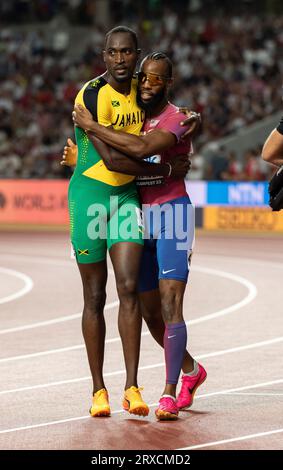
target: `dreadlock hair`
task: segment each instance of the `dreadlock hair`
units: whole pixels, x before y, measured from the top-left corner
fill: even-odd
[[[164,60],[167,64],[167,66],[168,78],[172,78],[173,69],[173,65],[171,61],[167,55],[165,53],[161,52],[154,52],[150,54],[149,54],[143,59],[142,63],[146,61],[147,60],[153,60],[157,61],[160,60]]]

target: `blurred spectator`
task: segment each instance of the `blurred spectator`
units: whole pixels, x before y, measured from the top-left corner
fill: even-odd
[[[204,144],[215,141],[281,109],[281,78],[283,70],[282,48],[283,44],[283,16],[265,15],[261,17],[249,14],[235,15],[224,13],[210,17],[205,13],[210,11],[213,2],[198,0],[191,2],[177,1],[175,10],[169,1],[144,2],[144,9],[140,9],[140,2],[133,8],[121,8],[130,2],[113,0],[111,4],[121,5],[120,14],[122,22],[138,30],[144,56],[148,51],[161,50],[167,51],[174,63],[175,78],[171,99],[176,105],[186,105],[203,115],[202,131],[196,142],[200,154],[195,157],[194,178],[198,172],[217,179],[239,178],[240,164],[233,155],[228,156],[223,149],[211,160],[212,166],[205,168],[201,160],[201,149]],[[40,33],[29,29],[27,33],[15,28],[10,30],[4,27],[0,28],[0,117],[1,151],[0,177],[65,177],[67,169],[56,166],[67,137],[73,134],[71,115],[74,97],[84,82],[102,73],[105,69],[100,52],[103,45],[105,30],[98,24],[88,29],[76,39],[75,32],[70,27],[53,29],[43,28]],[[55,21],[59,14],[70,21],[93,22],[95,2],[84,0],[42,0],[35,2],[4,0],[0,7],[1,21],[12,22],[16,15],[20,22],[28,21]],[[249,154],[245,159],[242,177],[264,179],[267,175],[259,166],[257,156]],[[229,1],[223,3],[224,12],[233,11],[233,7]],[[217,0],[216,5],[219,10],[221,2]],[[257,2],[249,2],[256,7]]]
[[[217,145],[211,145],[211,157],[204,160],[203,171],[203,178],[209,180],[232,181],[261,181],[269,179],[273,172],[273,168],[261,159],[261,146],[251,149],[246,152],[242,161],[237,160],[235,152],[228,151],[223,147],[218,148]]]
[[[72,60],[64,52],[68,42],[69,35],[62,32],[53,35],[52,40],[42,33],[32,32],[26,33],[4,30],[0,31],[0,49],[3,53],[0,62],[0,155],[1,159],[0,168],[0,178],[58,178],[68,176],[69,172],[58,164],[58,158],[61,153],[67,137],[73,134],[73,124],[71,118],[74,99],[79,89],[86,80],[101,73],[104,69],[102,59],[94,52],[86,57],[82,56],[77,60]]]
[[[234,181],[241,180],[245,179],[243,174],[242,171],[242,166],[241,162],[237,159],[236,154],[233,152],[229,152],[228,155],[227,162],[227,166],[226,171],[222,172],[221,179],[229,181],[230,180]]]
[[[266,180],[270,174],[270,170],[267,164],[262,160],[261,155],[261,146],[260,148],[252,149],[246,152],[244,158],[243,175],[243,179],[250,180],[258,180],[256,181]]]
[[[206,164],[204,156],[199,152],[196,152],[190,157],[191,161],[191,167],[189,172],[188,177],[191,180],[199,180],[204,179],[205,173],[205,166]]]
[[[219,147],[215,145],[215,149],[213,150],[213,154],[210,160],[210,167],[208,167],[208,169],[207,178],[213,180],[224,180],[227,173],[229,164],[228,157],[226,150],[223,146]]]

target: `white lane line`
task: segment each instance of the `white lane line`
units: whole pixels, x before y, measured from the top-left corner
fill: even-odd
[[[18,260],[26,261],[29,263],[36,263],[63,266],[68,266],[72,265],[76,268],[76,263],[74,259],[62,259],[55,257],[53,258],[49,256],[48,257],[44,257],[29,255],[18,253],[14,253],[10,254],[5,252],[0,252],[1,258],[5,257],[11,260],[20,261]],[[249,258],[245,257],[240,259],[238,255],[232,256],[228,256],[224,254],[219,253],[217,254],[201,252],[202,253],[197,253],[198,258],[206,258],[208,257],[226,259],[230,261],[243,263],[253,264],[261,266],[266,266],[266,264],[271,267],[276,268],[283,269],[283,263],[276,261],[265,260],[261,260],[254,258]],[[259,257],[263,254],[260,252],[252,252]],[[111,274],[115,274],[110,267],[111,271]],[[196,268],[192,264],[192,269]]]
[[[5,358],[0,359],[0,363],[3,363],[16,361],[20,360],[31,359],[37,357],[42,357],[47,355],[54,354],[63,353],[69,351],[73,351],[83,349],[83,345],[75,345],[71,347],[70,347],[54,349],[53,350],[45,351],[38,353],[34,353],[23,355],[16,356]]]
[[[279,337],[277,337],[272,339],[254,343],[252,343],[248,345],[231,348],[210,353],[207,353],[202,355],[196,356],[199,359],[214,357],[235,352],[244,351],[246,350],[269,345],[279,343],[283,341],[283,336]]]
[[[283,393],[250,393],[242,392],[244,393],[236,392],[230,392],[227,395],[235,396],[233,395],[240,396],[261,396],[265,397],[274,396],[282,396],[283,398]]]
[[[90,415],[86,416],[84,416],[70,418],[37,424],[2,430],[1,429],[0,434],[4,434],[9,433],[26,430],[43,427],[75,421],[87,419],[90,419]],[[238,388],[229,389],[217,392],[210,393],[202,395],[196,396],[194,400],[201,398],[208,398],[212,396],[221,395],[225,395],[228,393],[240,390],[246,390],[256,388],[264,387],[269,385],[273,385],[279,383],[283,383],[283,379],[278,379],[280,380],[276,380],[268,382],[255,384]],[[121,409],[120,410],[116,410],[110,413],[112,414],[116,414],[125,412]],[[159,403],[152,403],[148,405],[150,407],[157,406]]]
[[[240,263],[243,264],[243,263],[248,264],[253,264],[257,266],[265,267],[267,265],[272,268],[276,268],[283,269],[283,263],[278,262],[274,261],[264,260],[260,260],[253,258],[249,258],[245,257],[243,258],[236,255],[234,256],[228,256],[224,254],[215,254],[207,253],[201,252],[203,253],[198,253],[198,257],[202,258],[202,257],[206,259],[208,257],[217,258],[221,257],[222,260],[227,260]],[[260,256],[263,253],[259,253],[259,258]]]
[[[268,436],[276,434],[283,433],[283,428],[279,429],[277,429],[265,432],[258,433],[227,439],[211,442],[196,445],[177,449],[178,450],[190,450],[199,449],[207,447],[212,447],[218,445],[226,444],[229,443],[242,441],[256,438]]]
[[[283,337],[278,337],[270,340],[267,340],[260,342],[253,343],[249,345],[232,348],[218,351],[201,355],[196,356],[197,359],[201,359],[211,357],[219,356],[224,354],[231,353],[264,346],[279,343],[283,341]],[[0,364],[8,362],[13,361],[28,359],[44,356],[51,354],[64,353],[70,351],[78,350],[86,348],[85,347],[84,343],[79,345],[75,345],[71,347],[59,348],[45,351],[37,353],[25,354],[27,355],[14,356],[0,359]],[[118,338],[107,339],[105,343],[112,343],[120,341],[120,337],[116,337]],[[150,332],[146,331],[147,332],[142,332],[141,336],[148,336]],[[185,323],[190,325],[190,321]],[[161,363],[162,367],[165,363]],[[158,365],[152,367],[160,367]]]
[[[186,325],[194,325],[202,322],[211,320],[232,313],[253,301],[257,294],[256,286],[246,279],[226,272],[212,269],[209,268],[195,267],[195,270],[204,273],[223,277],[239,283],[245,286],[248,290],[247,296],[242,300],[226,308],[190,321],[186,321]],[[27,330],[34,328],[41,327],[76,319],[81,317],[81,313],[80,313],[68,316],[64,316],[50,320],[36,323],[28,325],[0,330],[0,335]],[[105,307],[105,310],[113,308],[119,305],[119,301],[115,301]],[[120,336],[107,341],[112,342],[116,342],[120,341]],[[60,351],[60,348],[55,350],[50,350],[50,354]],[[148,330],[141,335],[147,336],[151,334]],[[43,356],[49,351],[45,352],[34,353]],[[16,356],[16,358],[32,357],[29,355],[23,356]],[[13,360],[13,358],[7,358],[7,360]],[[68,349],[64,348],[62,349],[65,351]],[[70,350],[74,349],[70,346]],[[2,358],[0,362],[4,362]],[[82,348],[85,345],[81,345]]]
[[[247,390],[271,386],[272,385],[282,384],[283,383],[283,379],[276,379],[278,380],[274,380],[266,382],[256,384],[248,386],[239,387],[222,391],[216,392],[212,392],[204,394],[201,394],[195,397],[195,399],[199,399],[216,396],[223,395],[225,395],[236,392],[241,392]]]
[[[56,258],[33,256],[28,255],[16,254],[0,253],[2,259],[2,256],[6,257],[9,261],[13,260],[17,262],[22,261],[26,261],[28,265],[29,264],[38,263],[40,264],[53,265],[64,267],[69,267],[73,265],[75,269],[76,268],[76,264],[75,260],[71,260]]]
[[[26,261],[29,263],[35,263],[51,265],[51,266],[68,267],[73,266],[76,273],[77,271],[77,265],[75,259],[61,259],[48,257],[43,257],[24,255],[18,254],[20,255],[12,255],[5,253],[1,253],[0,251],[1,257],[5,256],[10,260],[14,260],[18,262],[19,260]],[[114,273],[113,269],[108,266],[108,273],[112,275],[114,275]]]
[[[85,345],[83,344],[77,344],[79,345],[67,346],[69,347],[58,348],[50,350],[38,352],[39,353],[33,353],[5,358],[0,359],[0,364],[3,363],[16,361],[30,359],[38,357],[46,356],[50,354],[54,354],[63,353],[71,351],[85,349]],[[120,337],[114,337],[116,338],[111,338],[106,340],[105,343],[113,343],[121,341]],[[147,336],[149,332],[144,332],[140,334],[142,335],[140,336]]]
[[[0,431],[0,434],[12,433],[13,432],[28,430],[38,428],[65,423],[88,419],[90,418],[90,415],[85,415],[87,416],[82,416],[74,418],[52,421],[40,424],[25,426]],[[114,414],[118,412],[120,411],[115,412],[115,411],[110,414]]]
[[[33,324],[0,330],[0,335],[5,334],[28,330],[30,329],[47,326],[49,325],[77,319],[81,317],[81,312],[73,315],[59,317],[49,321],[38,322]],[[236,257],[228,257],[224,255],[219,255],[223,259],[245,262],[250,264],[251,263],[259,266],[266,265],[276,268],[283,269],[283,264],[272,262],[267,261],[263,263],[263,262],[250,258],[241,258],[240,260]],[[74,264],[71,260],[67,261],[54,259],[54,260],[45,258],[35,257],[30,258],[30,256],[18,255],[14,258],[19,260],[19,256],[24,259],[36,261],[42,263],[57,265],[67,265]],[[204,316],[199,319],[192,320],[190,324],[196,324],[206,320]],[[201,270],[207,270],[210,268],[203,268],[196,266],[192,266],[192,270],[201,272]],[[252,285],[252,289],[249,293],[249,295],[253,296],[254,285]],[[113,271],[110,267],[109,273],[114,275]],[[221,313],[223,316],[223,312],[216,312],[218,317]],[[204,256],[209,256],[214,257],[215,255],[208,254]],[[223,275],[223,271],[219,271],[219,275]],[[235,309],[235,305],[227,308]],[[6,255],[10,258],[14,257],[10,255]],[[243,299],[243,302],[250,300]],[[245,279],[244,282],[249,282]],[[235,276],[232,273],[231,276]],[[240,308],[239,306],[236,308]]]
[[[59,348],[45,351],[37,353],[33,353],[24,355],[14,356],[0,359],[0,364],[13,361],[29,359],[37,357],[45,356],[51,354],[64,353],[70,351],[78,350],[86,348],[84,344],[80,344],[69,347]],[[247,349],[250,349],[278,343],[283,342],[283,337],[278,337],[270,340],[266,340],[261,342],[253,343],[249,345],[232,348],[223,351],[223,350],[196,356],[196,358],[201,359],[210,357],[214,357],[218,355],[221,355],[238,351],[243,351]],[[119,336],[115,338],[111,338],[106,340],[107,344],[116,342],[121,340]],[[148,336],[150,332],[146,331],[141,333],[141,336]],[[186,322],[187,326],[191,322]],[[160,364],[164,366],[164,363]]]
[[[18,327],[14,327],[1,330],[0,331],[0,335],[4,335],[5,334],[28,330],[40,327],[48,326],[54,324],[72,320],[79,318],[82,314],[80,313],[79,313],[67,316],[58,317],[52,320],[44,321]]]
[[[68,259],[63,259],[48,257],[43,257],[27,255],[19,254],[15,254],[1,253],[0,251],[1,257],[6,256],[10,260],[14,260],[18,262],[19,260],[26,261],[29,263],[36,263],[59,266],[64,267],[69,266],[67,267],[74,266],[76,269],[76,273],[77,271],[77,265],[75,259],[72,258]],[[114,271],[108,265],[108,272],[113,275],[114,275]]]
[[[35,323],[18,327],[16,327],[0,330],[0,335],[22,331],[23,331],[36,328],[41,327],[49,326],[55,324],[76,319],[81,318],[82,314],[82,312],[79,313],[67,316],[58,317],[54,319]],[[104,310],[108,310],[116,307],[119,305],[119,301],[114,301],[114,302],[107,304],[106,305]]]
[[[0,273],[7,275],[16,277],[20,279],[24,282],[24,287],[22,288],[18,291],[12,294],[5,297],[0,298],[0,304],[3,304],[17,299],[25,295],[29,292],[30,292],[33,287],[33,282],[31,278],[25,274],[18,271],[13,270],[1,267],[0,268]]]
[[[196,356],[195,357],[197,360],[202,359],[220,356],[232,353],[239,352],[251,349],[258,348],[278,343],[283,341],[283,337],[273,339],[251,344],[229,349],[217,351]],[[85,376],[80,378],[70,379],[42,384],[14,389],[0,391],[0,395],[37,389],[73,383],[76,383],[92,379],[91,376]],[[154,364],[145,366],[139,367],[139,371],[148,370],[165,366],[164,362]],[[124,374],[126,370],[117,370],[119,371],[105,373],[104,376],[107,377],[119,375]]]
[[[214,313],[192,320],[186,324],[192,325],[200,323],[209,320],[213,319],[232,313],[241,308],[242,308],[254,300],[257,295],[257,289],[255,285],[247,279],[241,276],[235,275],[231,273],[224,271],[217,270],[209,268],[200,267],[196,267],[195,270],[199,272],[207,274],[211,274],[231,280],[239,283],[245,286],[248,290],[248,295],[243,299],[241,301]]]

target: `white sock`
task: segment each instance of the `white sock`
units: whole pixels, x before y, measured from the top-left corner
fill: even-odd
[[[163,394],[161,398],[165,397],[169,397],[173,399],[175,402],[176,400],[177,399],[173,396],[168,394]]]
[[[193,376],[197,375],[199,371],[199,367],[198,363],[194,360],[194,367],[193,371],[192,371],[188,373],[184,373],[183,375],[186,376]]]

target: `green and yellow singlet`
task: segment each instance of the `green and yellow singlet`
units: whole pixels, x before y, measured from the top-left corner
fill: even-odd
[[[107,251],[115,243],[127,241],[143,244],[142,231],[142,223],[139,200],[133,176],[128,175],[108,170],[103,161],[86,134],[83,129],[76,127],[75,132],[78,149],[78,156],[77,165],[69,185],[68,197],[69,207],[71,240],[78,263],[93,263],[105,260]],[[86,83],[79,92],[74,103],[86,107],[99,124],[112,127],[117,130],[139,135],[145,118],[145,113],[136,105],[137,79],[132,80],[130,95],[123,95],[110,86],[103,77],[99,77]],[[127,222],[129,209],[132,215],[129,232]],[[112,200],[116,197],[117,209],[113,212]],[[103,209],[101,215],[96,219],[96,208]],[[102,232],[106,233],[106,237],[100,236]],[[96,231],[100,231],[97,237]]]
[[[95,121],[104,126],[111,126],[116,130],[121,130],[132,134],[139,135],[145,118],[144,111],[139,108],[136,103],[137,79],[133,78],[130,92],[127,96],[118,92],[108,84],[104,78],[100,77],[86,83],[79,92],[75,100],[75,104],[80,104],[88,109],[91,113]],[[81,128],[77,127],[75,131],[78,148],[78,161],[75,173],[78,173],[111,186],[120,186],[134,180],[135,176],[126,175],[108,170],[102,160],[85,133]]]

